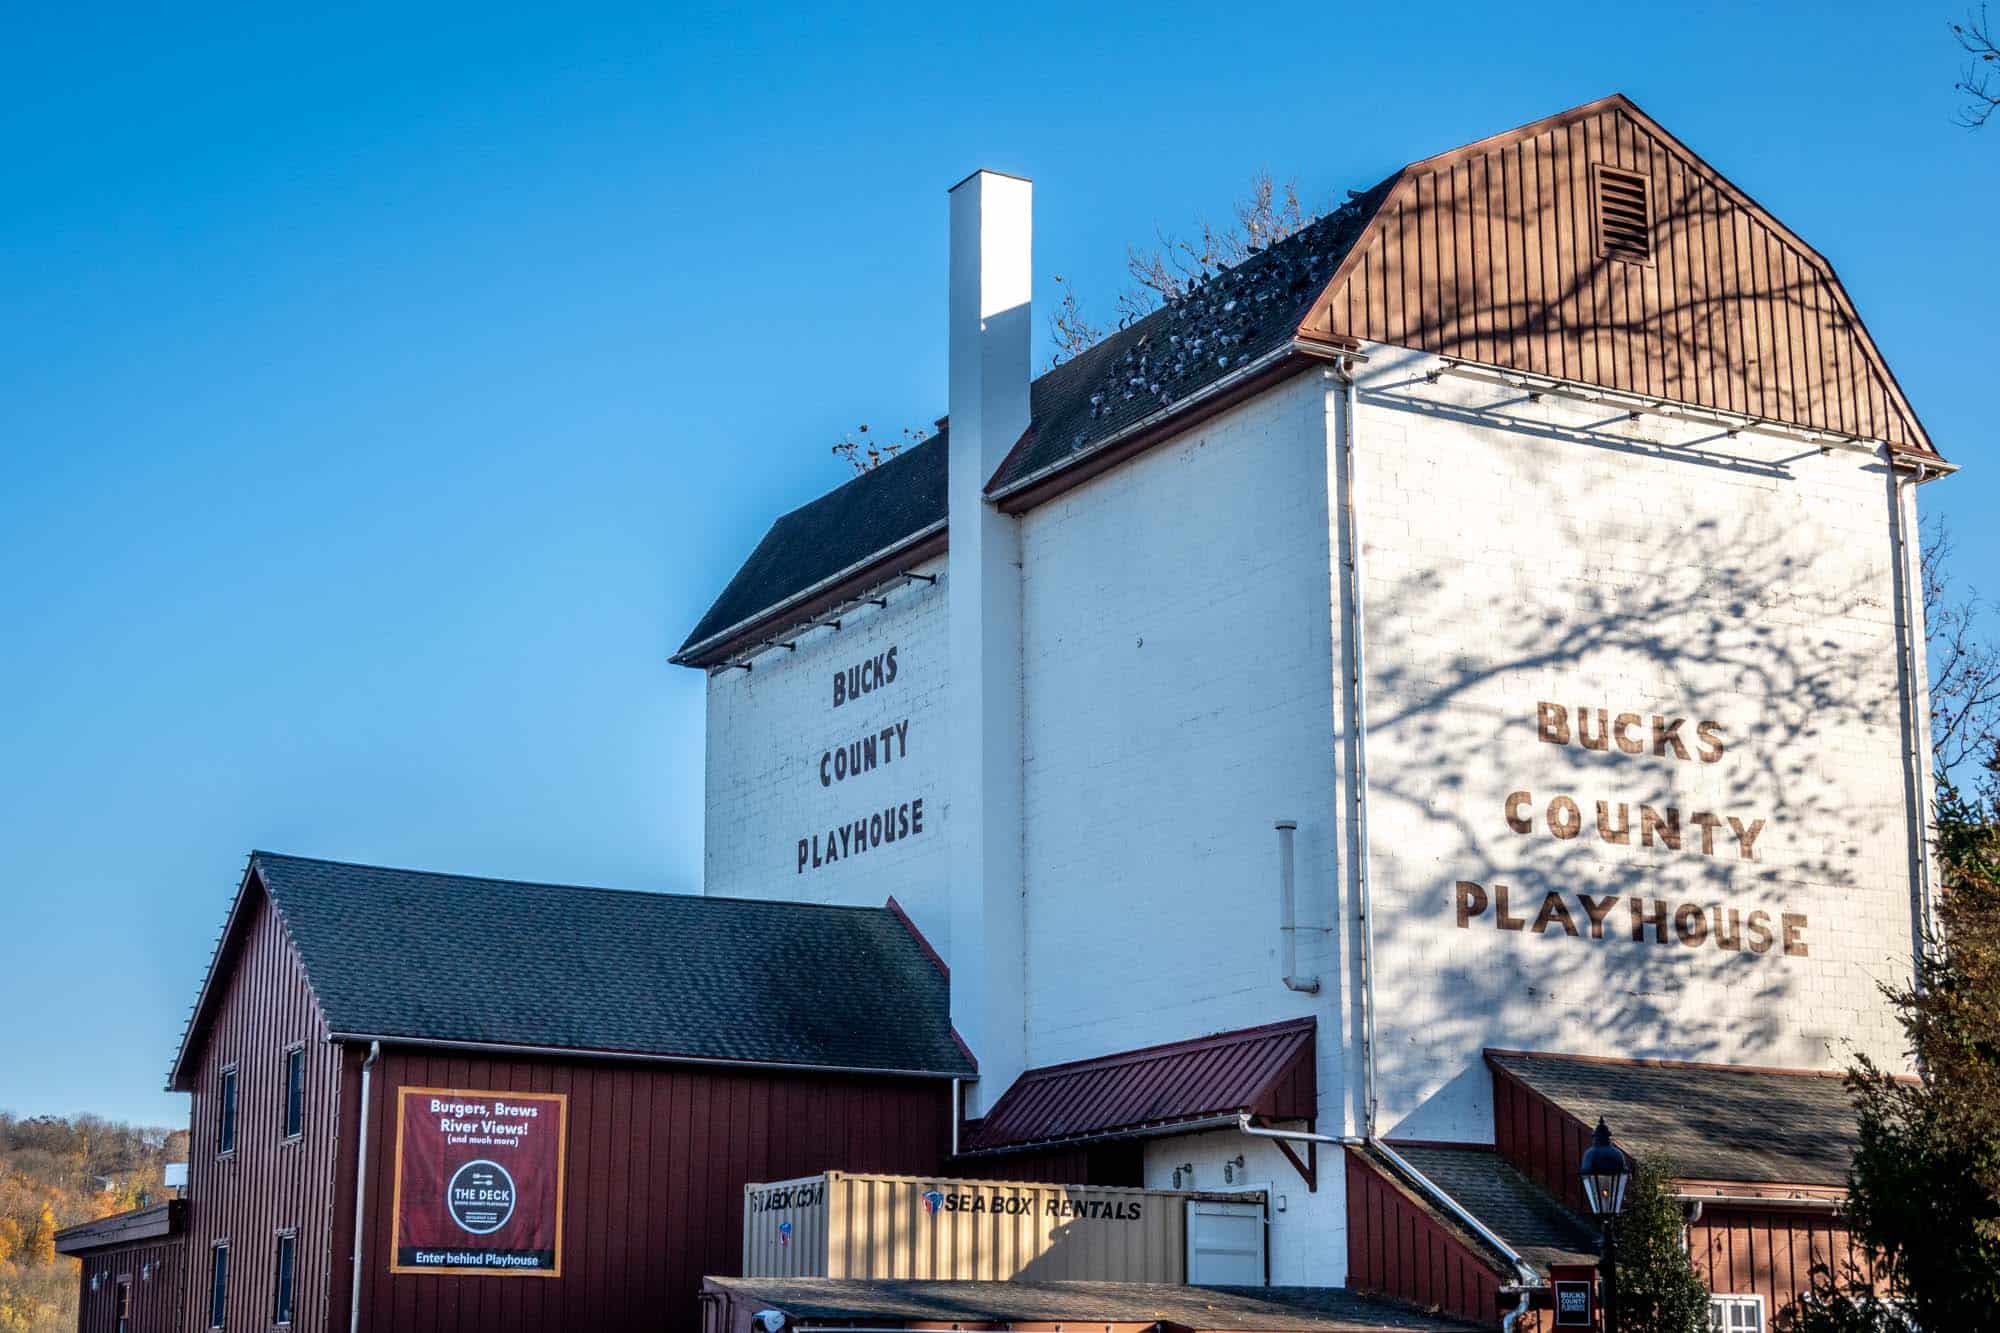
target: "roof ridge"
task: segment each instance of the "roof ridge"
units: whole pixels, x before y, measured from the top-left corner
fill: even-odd
[[[1562,1061],[1573,1064],[1627,1068],[1645,1068],[1738,1074],[1845,1080],[1847,1070],[1819,1070],[1779,1066],[1736,1064],[1655,1057],[1626,1057],[1488,1047],[1482,1052],[1488,1059],[1513,1057]]]
[[[779,908],[804,908],[880,915],[888,911],[885,907],[860,904],[814,903],[800,900],[765,898],[737,895],[713,895],[700,891],[650,890],[548,881],[511,879],[495,876],[429,870],[367,862],[303,856],[254,848],[250,854],[253,863],[261,859],[415,876],[429,879],[458,880],[520,888],[547,889],[570,892],[723,903],[738,903]]]

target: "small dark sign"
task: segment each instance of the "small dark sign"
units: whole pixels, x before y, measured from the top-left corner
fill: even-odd
[[[1558,1280],[1553,1283],[1555,1316],[1554,1323],[1556,1327],[1594,1327],[1591,1283],[1583,1280]]]

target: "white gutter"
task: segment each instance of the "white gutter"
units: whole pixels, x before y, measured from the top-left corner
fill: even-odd
[[[1904,639],[1903,654],[1906,762],[1913,787],[1914,811],[1909,825],[1913,904],[1918,936],[1913,940],[1913,962],[1920,976],[1926,934],[1934,928],[1934,883],[1930,832],[1934,817],[1932,800],[1935,781],[1929,737],[1930,719],[1922,601],[1920,540],[1915,533],[1915,490],[1926,478],[1926,464],[1916,461],[1911,479],[1905,483],[1894,452],[1886,444],[1879,453],[1888,471],[1891,506],[1891,534],[1901,592],[1899,610]]]
[[[988,500],[998,503],[1059,471],[1068,469],[1160,424],[1290,358],[1297,349],[1290,340],[1271,351],[1207,384],[1197,391],[1160,408],[1106,437],[1082,452],[1069,454],[987,494]]]
[[[408,1035],[334,1032],[326,1039],[336,1042],[405,1045],[425,1048],[581,1059],[598,1059],[643,1064],[662,1064],[735,1069],[760,1069],[950,1080],[961,1076],[933,1070],[818,1065],[805,1063],[709,1058],[612,1050],[557,1047],[540,1045],[436,1039]]]
[[[1439,357],[1439,366],[1428,378],[1444,374],[1495,384],[1534,394],[1574,399],[1638,414],[1652,415],[1722,429],[1732,435],[1746,429],[1823,448],[1874,454],[1877,447],[1866,438],[1842,432],[1813,429],[1754,414],[1729,412],[1683,401],[1633,393],[1584,382],[1534,373],[1453,357]]]
[[[1178,1121],[1088,1134],[1036,1140],[994,1148],[975,1149],[959,1154],[969,1158],[996,1158],[1049,1148],[1119,1141],[1136,1141],[1173,1137],[1214,1129],[1235,1126],[1239,1119],[1238,1113],[1225,1113],[1184,1121]]]
[[[361,1067],[361,1084],[359,1100],[359,1132],[356,1176],[354,1234],[351,1264],[350,1333],[358,1333],[360,1326],[360,1303],[363,1268],[366,1215],[366,1192],[369,1151],[369,1114],[372,1071],[381,1054],[380,1041],[371,1041],[369,1052]]]
[[[880,563],[946,529],[946,520],[940,519],[820,580],[772,606],[763,608],[749,616],[674,654],[668,661],[677,664],[690,664],[702,654],[761,621],[778,617],[786,611],[847,580],[872,565]]]
[[[1351,364],[1342,360],[1332,371],[1340,386],[1340,446],[1344,467],[1341,504],[1345,514],[1346,546],[1341,563],[1348,586],[1348,650],[1352,664],[1346,723],[1352,746],[1353,768],[1348,781],[1352,794],[1356,887],[1360,925],[1360,949],[1358,999],[1362,1011],[1363,1127],[1365,1137],[1373,1141],[1376,1130],[1374,963],[1368,807],[1367,728],[1364,584],[1356,486],[1357,451],[1355,443],[1356,393]]]
[[[1751,1210],[1762,1208],[1790,1211],[1806,1211],[1836,1213],[1843,1211],[1846,1202],[1844,1198],[1755,1196],[1733,1195],[1715,1192],[1676,1192],[1671,1196],[1679,1203],[1695,1205],[1698,1210],[1705,1205],[1740,1208]]]
[[[1239,1112],[1236,1117],[1236,1125],[1240,1132],[1254,1137],[1339,1146],[1343,1146],[1349,1141],[1340,1137],[1305,1131],[1280,1130],[1256,1126],[1251,1123],[1251,1115],[1247,1112]]]

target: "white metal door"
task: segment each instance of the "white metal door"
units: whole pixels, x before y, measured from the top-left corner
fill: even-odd
[[[1266,1223],[1263,1203],[1189,1200],[1186,1209],[1187,1281],[1191,1285],[1260,1286],[1266,1283]]]

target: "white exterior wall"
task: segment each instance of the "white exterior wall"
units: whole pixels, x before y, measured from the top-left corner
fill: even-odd
[[[1337,819],[1325,381],[1302,375],[1023,515],[1024,859],[1027,894],[1027,1057],[1036,1066],[1311,1014],[1319,1017],[1318,1069],[1322,1114],[1336,1118],[1343,1099],[1335,913]],[[1345,1276],[1344,1178],[1334,1155],[1315,1195],[1269,1143],[1226,1132],[1156,1140],[1146,1148],[1146,1184],[1170,1186],[1174,1166],[1194,1162],[1201,1188],[1223,1188],[1222,1162],[1242,1152],[1258,1179],[1289,1201],[1270,1229],[1273,1281],[1336,1284]],[[1295,818],[1300,970],[1323,981],[1319,996],[1291,992],[1281,982],[1276,819]]]
[[[1360,380],[1357,487],[1364,550],[1372,867],[1376,936],[1380,1126],[1414,1138],[1491,1140],[1490,1082],[1479,1056],[1485,1046],[1817,1068],[1837,1067],[1858,1051],[1893,1067],[1902,1063],[1900,1034],[1876,983],[1909,977],[1913,924],[1890,500],[1878,458],[1680,423],[1455,380],[1422,381],[1428,359],[1378,347]],[[1587,750],[1574,743],[1577,706],[1638,715],[1642,754]],[[1709,922],[1695,948],[1669,924],[1666,943],[1631,941],[1631,897],[1698,910]],[[1768,912],[1773,942],[1764,954],[1716,946],[1715,911]],[[1500,930],[1496,903],[1458,927],[1457,881],[1506,886],[1520,929]],[[1682,851],[1640,845],[1640,803],[1682,811]],[[1694,811],[1765,821],[1748,858],[1726,823],[1705,856]],[[1630,845],[1610,845],[1597,832],[1596,801],[1629,807]],[[1548,803],[1560,795],[1577,802],[1582,828],[1572,839],[1552,835]],[[1571,744],[1540,740],[1538,703],[1566,705]],[[1653,741],[1654,716],[1682,718],[1688,761]],[[1577,894],[1618,895],[1598,940]],[[1720,726],[1725,753],[1704,763],[1694,733],[1701,720]],[[1548,892],[1557,892],[1580,933],[1573,939],[1555,915],[1534,927]],[[1783,949],[1781,914],[1803,915],[1798,955]],[[1512,792],[1533,793],[1515,811],[1531,830],[1517,833],[1505,817]]]
[[[1325,394],[1317,376],[1302,376],[1023,516],[1025,807],[1030,1062],[1036,1066],[1319,1012],[1326,1001],[1281,985],[1276,819],[1296,818],[1299,911],[1301,972],[1334,979],[1327,941],[1334,888],[1333,678],[1325,469]]]
[[[941,953],[948,945],[949,910],[946,889],[946,562],[940,557],[915,568],[938,583],[914,583],[886,592],[887,608],[864,606],[843,617],[841,630],[809,629],[796,634],[797,650],[773,649],[755,658],[752,671],[728,670],[710,676],[707,688],[705,894],[875,906],[894,895]],[[825,863],[824,847],[840,825],[922,800],[923,832]],[[895,680],[834,706],[833,676],[896,649]],[[823,786],[819,766],[834,749],[871,734],[878,737],[876,768]],[[892,746],[894,758],[882,763],[880,732],[906,723],[908,729]],[[809,840],[804,870],[799,869],[799,841],[818,836],[822,863],[815,868]]]
[[[1263,1190],[1267,1195],[1269,1279],[1273,1285],[1344,1285],[1346,1269],[1345,1149],[1320,1144],[1316,1165],[1318,1190],[1314,1193],[1273,1142],[1222,1130],[1153,1140],[1146,1145],[1143,1183],[1150,1188],[1174,1188],[1174,1170],[1192,1165],[1192,1179],[1184,1174],[1180,1187],[1206,1191]],[[1225,1166],[1240,1155],[1245,1163],[1235,1180],[1226,1179]],[[1303,1161],[1307,1156],[1306,1144],[1293,1145]],[[1339,1053],[1322,1047],[1323,1059]]]
[[[1873,458],[1598,408],[1422,374],[1432,360],[1377,346],[1363,372],[1355,435],[1366,610],[1370,860],[1375,922],[1378,1128],[1407,1137],[1491,1141],[1486,1046],[1831,1068],[1858,1051],[1897,1066],[1902,1044],[1876,983],[1907,977],[1913,931],[1889,486]],[[1362,1128],[1357,907],[1347,779],[1338,385],[1315,371],[1302,375],[1027,513],[1020,521],[1025,1063],[1036,1066],[1311,1014],[1319,1019],[1320,1131]],[[945,584],[891,593],[891,605],[710,683],[708,891],[871,904],[895,893],[947,957]],[[1275,1282],[1337,1283],[1345,1279],[1344,1173],[1329,1152],[1314,1194],[1271,1146],[1224,1130],[1149,1143],[1145,1184],[1160,1187],[1185,1162],[1213,1189],[1226,1159],[1244,1154],[1251,1180],[1287,1197],[1270,1231]],[[923,836],[798,873],[797,838],[917,794],[927,802]],[[1282,986],[1274,819],[1298,819],[1299,971],[1324,983],[1315,997]],[[1539,740],[1539,703],[1619,713],[1640,718],[1641,755]],[[911,721],[908,759],[824,790],[816,766],[827,747],[905,717]],[[899,679],[861,704],[829,708],[831,674],[895,643]],[[1767,952],[1716,947],[1715,910],[1770,914]],[[1681,850],[1641,846],[1639,804],[1681,812]],[[1631,941],[1627,898],[1667,905],[1667,943]],[[1762,822],[1748,860],[1726,822],[1703,854],[1697,811]],[[1632,842],[1613,846],[1596,835],[1595,801],[1628,805]],[[1688,760],[1653,753],[1654,715],[1679,718]],[[1579,836],[1552,836],[1547,803],[1563,795],[1579,804]],[[1699,948],[1678,942],[1671,915],[1687,903],[1705,923]],[[1613,896],[1602,939],[1592,939],[1582,895]],[[1458,925],[1456,883],[1480,884],[1488,903]],[[1509,793],[1530,792],[1527,834],[1508,825]],[[1579,931],[1535,919],[1552,891]],[[1801,915],[1802,955],[1783,949],[1783,914]],[[1719,727],[1723,755],[1703,763],[1700,723]],[[1500,885],[1521,928],[1498,928]]]

